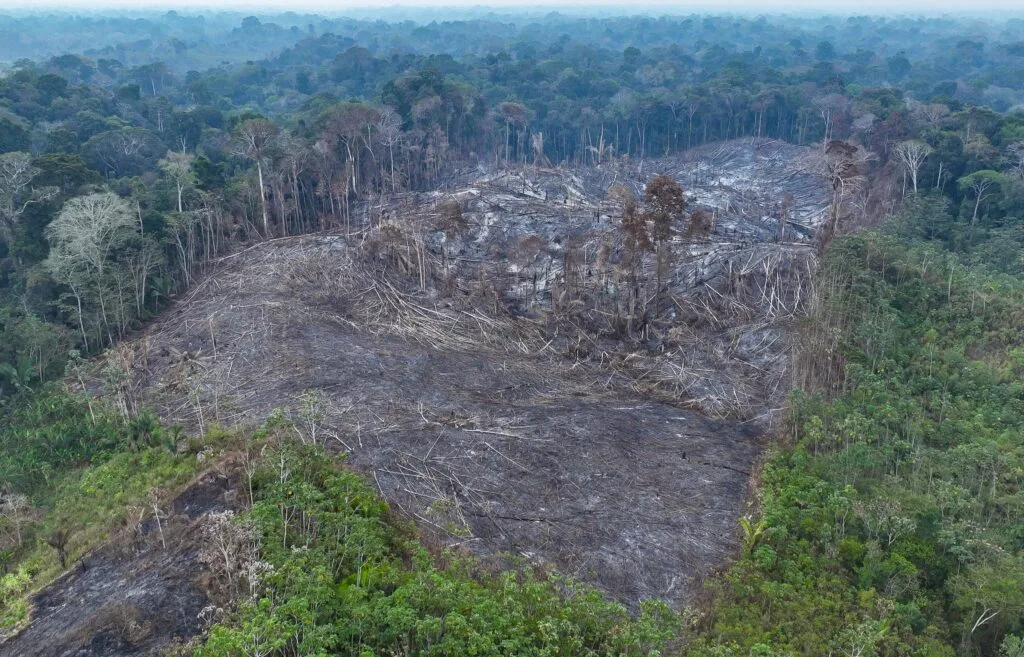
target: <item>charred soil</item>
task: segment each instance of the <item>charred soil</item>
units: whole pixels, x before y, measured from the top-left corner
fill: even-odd
[[[785,403],[792,323],[806,301],[815,258],[809,239],[824,217],[828,196],[820,180],[800,165],[809,150],[772,142],[735,142],[673,158],[640,163],[619,162],[577,172],[560,170],[475,171],[453,177],[446,191],[392,196],[366,205],[354,226],[344,233],[265,241],[226,259],[138,339],[110,354],[131,376],[118,393],[131,406],[152,405],[164,419],[202,431],[207,424],[259,423],[277,408],[294,418],[304,440],[327,444],[374,481],[386,499],[438,541],[486,555],[510,555],[548,564],[598,585],[627,604],[649,597],[686,601],[699,581],[737,546],[736,518],[743,514],[749,477],[759,458],[759,440]],[[681,230],[664,247],[672,256],[626,259],[612,187],[618,183],[637,192],[653,173],[669,173],[685,186],[690,207],[706,210],[713,223],[698,237]]]
[[[0,657],[133,657],[155,654],[175,641],[181,641],[201,631],[200,612],[219,594],[199,557],[203,535],[202,518],[208,513],[231,508],[238,481],[214,469],[200,476],[169,504],[159,529],[151,517],[135,531],[128,530],[108,544],[84,556],[59,579],[31,598],[31,621],[22,631],[0,644]]]

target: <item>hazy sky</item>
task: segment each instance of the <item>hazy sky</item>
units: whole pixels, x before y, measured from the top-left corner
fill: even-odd
[[[641,0],[634,2],[619,0],[587,0],[580,3],[563,0],[419,0],[261,0],[64,0],[0,0],[0,10],[41,8],[100,10],[105,7],[155,10],[178,8],[228,9],[242,11],[249,9],[255,12],[272,10],[319,11],[330,13],[344,13],[348,10],[363,10],[374,7],[454,7],[491,6],[497,8],[529,8],[585,10],[587,6],[600,7],[605,10],[621,7],[623,14],[640,10],[661,10],[669,13],[686,12],[727,12],[731,11],[756,12],[787,11],[845,13],[896,12],[919,13],[941,13],[1024,12],[1024,0],[710,0]]]

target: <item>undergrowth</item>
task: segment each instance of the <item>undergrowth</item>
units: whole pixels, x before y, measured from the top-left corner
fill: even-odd
[[[0,480],[0,491],[26,500],[19,542],[15,537],[10,516],[4,517],[5,540],[0,562],[5,574],[0,579],[0,635],[10,633],[26,621],[30,612],[28,597],[51,582],[77,561],[124,530],[130,514],[146,516],[155,500],[164,500],[195,476],[202,466],[193,448],[177,454],[170,433],[147,415],[126,423],[95,401],[90,403],[54,387],[7,409],[5,425],[0,430],[6,464]],[[223,449],[235,439],[234,434],[215,429],[208,432],[203,449]],[[10,473],[20,466],[28,471]]]
[[[540,569],[522,568],[496,574],[469,557],[431,555],[391,517],[386,506],[360,476],[339,466],[319,449],[287,443],[267,456],[255,480],[256,504],[238,522],[253,524],[261,539],[260,566],[248,571],[263,573],[229,618],[211,628],[205,643],[194,652],[197,657],[228,657],[239,654],[370,655],[660,655],[677,630],[678,616],[659,603],[646,603],[636,618],[620,605],[606,601],[599,592]]]
[[[791,437],[766,460],[761,491],[762,520],[749,532],[743,554],[722,578],[712,583],[716,599],[707,612],[703,637],[690,648],[699,655],[847,655],[851,657],[894,656],[1011,655],[1024,625],[1024,369],[1024,280],[964,263],[933,245],[896,238],[883,232],[870,232],[834,242],[818,278],[834,285],[817,315],[810,318],[810,330],[834,329],[832,343],[818,354],[818,363],[834,357],[842,362],[843,377],[827,395],[797,395],[792,404]]]

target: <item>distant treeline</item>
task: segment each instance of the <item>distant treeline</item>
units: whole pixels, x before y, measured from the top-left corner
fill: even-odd
[[[91,34],[89,54],[66,53],[36,61],[18,58],[0,81],[0,324],[8,338],[0,348],[0,390],[8,392],[63,372],[69,349],[92,351],[117,339],[189,284],[209,259],[252,240],[350,224],[353,205],[383,194],[434,187],[453,168],[482,163],[501,166],[598,165],[614,157],[640,160],[724,139],[766,137],[823,148],[830,141],[858,144],[858,173],[873,181],[843,201],[860,222],[876,221],[914,192],[941,194],[951,202],[956,220],[928,229],[954,247],[1019,244],[1016,229],[1023,199],[1024,115],[1011,109],[1024,87],[1024,50],[1013,20],[1002,24],[950,19],[666,17],[480,16],[440,23],[388,22],[286,14],[272,19],[223,15],[187,16],[171,12],[137,17],[71,16],[0,18],[1,43],[15,53],[26,40],[46,38],[70,50]],[[83,220],[107,229],[97,244],[82,242]]]

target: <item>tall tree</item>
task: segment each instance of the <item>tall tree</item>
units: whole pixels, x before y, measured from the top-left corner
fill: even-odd
[[[500,114],[505,124],[505,131],[506,135],[505,144],[505,161],[508,165],[510,158],[510,139],[513,126],[516,130],[517,136],[517,145],[520,138],[519,133],[526,126],[528,121],[527,110],[525,106],[519,103],[513,102],[504,102],[499,106]]]
[[[672,261],[671,244],[670,240],[673,232],[673,225],[682,221],[685,215],[686,201],[682,186],[674,179],[665,175],[660,175],[651,179],[645,187],[644,200],[646,207],[645,217],[652,222],[651,238],[656,246],[656,276],[655,313],[659,311],[663,280]]]
[[[895,156],[905,169],[906,173],[910,175],[914,193],[916,194],[918,190],[918,174],[925,160],[933,151],[932,147],[920,140],[906,140],[896,145],[893,149]]]
[[[684,216],[686,207],[686,199],[682,188],[676,180],[666,175],[659,175],[651,179],[645,187],[644,202],[647,207],[646,218],[652,222],[653,227],[651,235],[652,239],[655,243],[660,243],[670,238],[672,231],[672,225],[682,220]]]
[[[958,184],[961,190],[968,192],[974,197],[974,203],[971,222],[972,225],[976,224],[980,207],[983,201],[993,193],[999,184],[1005,181],[1005,175],[993,170],[980,170],[958,179]]]
[[[1024,140],[1014,142],[1007,147],[1007,154],[1013,174],[1024,181]]]
[[[861,189],[866,184],[865,165],[872,159],[872,155],[859,146],[840,140],[833,140],[828,142],[821,161],[820,173],[833,189],[829,210],[829,217],[821,237],[821,247],[824,248],[838,232],[846,199],[853,193]]]
[[[136,232],[135,212],[126,201],[113,193],[105,192],[73,198],[66,202],[58,216],[46,229],[46,236],[50,244],[50,255],[45,264],[58,281],[69,286],[75,298],[79,325],[86,347],[88,343],[83,316],[83,300],[91,291],[95,291],[103,324],[107,328],[108,338],[113,341],[109,326],[109,310],[107,306],[107,275],[115,264],[112,257],[116,248],[126,243]]]
[[[31,203],[53,196],[57,190],[53,187],[35,191],[30,187],[33,180],[41,171],[32,165],[30,155],[22,152],[12,152],[0,155],[0,239],[10,245],[12,241],[17,221]]]
[[[273,122],[263,119],[250,119],[240,124],[236,130],[236,138],[239,148],[238,152],[256,163],[257,168],[264,237],[270,237],[270,232],[263,172],[263,162],[269,150],[273,147],[279,134],[279,128]]]
[[[177,198],[177,213],[184,212],[183,203],[183,191],[195,184],[196,178],[192,168],[194,156],[185,152],[168,151],[167,155],[158,163],[160,167],[176,186]]]
[[[393,194],[396,190],[396,174],[394,154],[395,146],[401,142],[402,135],[401,128],[401,119],[395,110],[389,107],[385,107],[380,110],[380,116],[377,126],[377,133],[382,143],[388,150],[390,166],[390,179]]]

